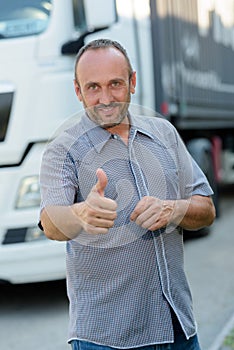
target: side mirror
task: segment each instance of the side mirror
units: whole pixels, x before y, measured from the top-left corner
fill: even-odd
[[[114,0],[88,0],[84,1],[84,7],[87,26],[89,28],[109,27],[111,25],[116,22],[117,18],[116,5],[116,1]]]
[[[86,29],[76,40],[72,40],[67,42],[62,45],[61,52],[64,55],[75,55],[84,44],[84,39],[90,34],[101,31],[107,29],[113,24],[117,21],[116,2],[115,0],[95,0],[95,2],[92,0],[86,0],[84,3],[84,12],[86,23]]]

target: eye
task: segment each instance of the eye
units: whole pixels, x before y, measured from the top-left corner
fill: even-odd
[[[98,85],[96,84],[91,84],[88,86],[88,90],[90,91],[94,91],[98,89]]]
[[[118,80],[115,80],[111,82],[111,87],[114,89],[119,89],[124,87],[125,85],[126,84],[122,81]]]
[[[115,87],[119,87],[120,86],[120,82],[118,81],[114,81],[113,83],[112,81],[112,86]]]

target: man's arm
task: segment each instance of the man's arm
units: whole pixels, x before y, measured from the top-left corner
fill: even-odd
[[[138,225],[153,231],[166,226],[170,224],[174,224],[188,230],[196,230],[212,224],[215,218],[215,210],[212,199],[207,196],[194,195],[190,198],[185,200],[159,200],[158,198],[147,196],[141,199],[135,208],[131,216],[131,220],[136,222]]]
[[[93,234],[104,234],[108,232],[109,228],[113,227],[115,218],[117,217],[117,203],[113,200],[105,197],[104,194],[108,179],[105,173],[102,169],[97,169],[97,176],[98,180],[95,186],[93,187],[85,201],[80,203],[76,203],[70,206],[48,206],[43,209],[41,213],[41,225],[46,235],[49,239],[61,241],[67,241],[74,238],[83,230],[88,233]]]
[[[212,224],[215,218],[216,214],[214,205],[211,197],[195,195],[188,200],[179,200],[175,202],[175,206],[172,218],[172,221],[179,224],[182,228],[189,230],[196,230],[208,226]]]
[[[41,213],[41,225],[45,234],[48,238],[52,240],[63,241],[67,241],[77,236],[81,230],[81,226],[78,220],[74,215],[70,206],[50,206],[43,209]]]

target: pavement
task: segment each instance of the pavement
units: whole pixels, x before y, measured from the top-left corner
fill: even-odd
[[[206,237],[191,240],[185,242],[185,268],[192,291],[194,303],[194,310],[198,326],[198,333],[202,350],[230,350],[223,347],[223,343],[224,339],[234,327],[234,279],[233,275],[234,257],[234,191],[225,195],[221,202],[221,218],[217,219],[212,226],[211,233]]]
[[[219,333],[214,343],[209,349],[210,350],[233,350],[234,348],[234,343],[232,346],[228,346],[224,344],[224,341],[226,337],[230,335],[233,331],[234,327],[234,313],[232,316],[227,322]]]
[[[221,216],[212,226],[211,234],[202,238],[185,241],[185,267],[193,296],[195,314],[198,325],[198,333],[202,350],[234,350],[234,349],[223,345],[223,341],[234,326],[234,277],[233,273],[234,259],[234,190],[227,195],[221,204]],[[58,282],[21,286],[7,286],[0,288],[0,350],[27,350],[31,349],[38,350],[65,350],[69,348],[66,343],[68,320],[68,306],[65,289],[65,282]],[[13,329],[17,331],[17,336],[11,336],[8,332]]]

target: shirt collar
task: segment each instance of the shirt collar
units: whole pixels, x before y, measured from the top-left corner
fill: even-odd
[[[109,139],[111,138],[112,134],[103,128],[98,125],[93,121],[89,118],[87,114],[84,114],[81,120],[82,124],[83,132],[86,133],[90,140],[93,146],[98,153],[100,153],[102,149]],[[151,131],[150,125],[147,122],[147,117],[129,114],[129,118],[131,127],[130,132],[130,136],[131,134],[133,139],[137,135],[135,134],[140,133],[144,135],[153,139],[153,135]]]
[[[111,134],[106,130],[98,125],[93,121],[89,118],[87,114],[83,114],[81,121],[82,125],[83,133],[87,134],[88,137],[93,146],[98,153],[100,153],[100,152],[106,143],[111,137]]]
[[[135,135],[137,132],[143,134],[148,137],[153,139],[154,137],[151,126],[148,121],[148,117],[147,116],[135,115],[131,114],[130,116],[131,130],[132,128],[135,132]]]

